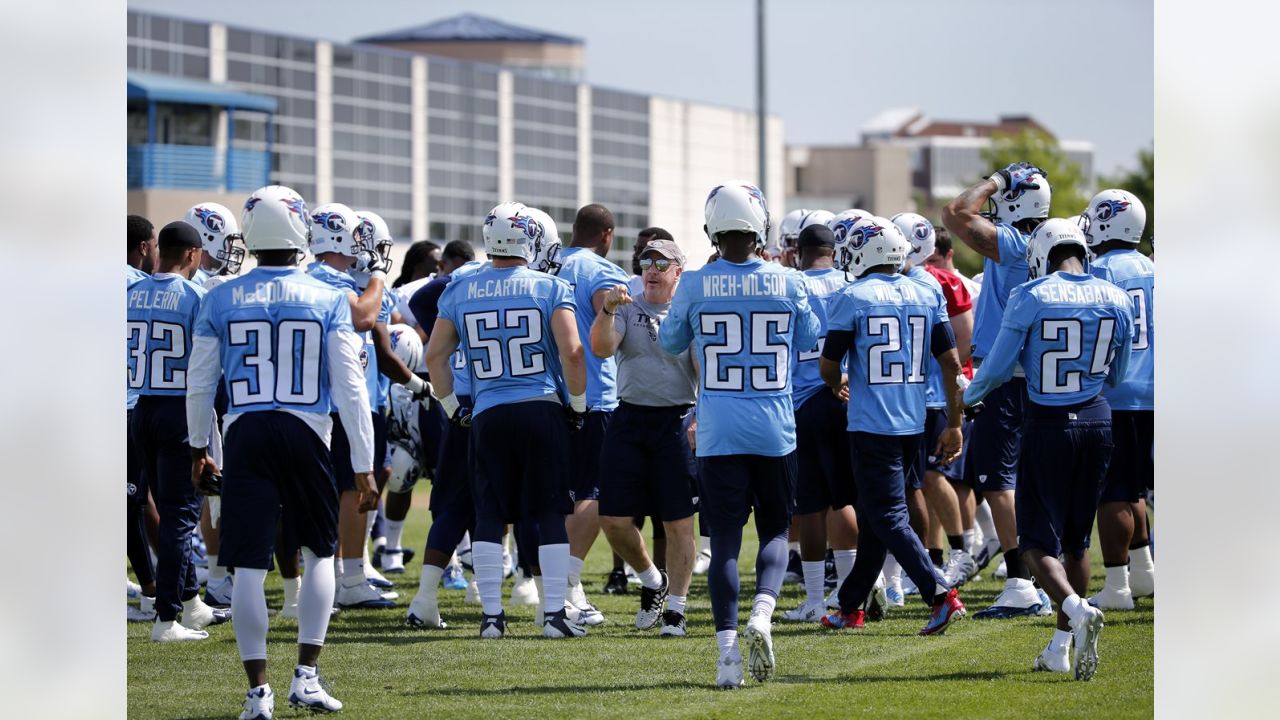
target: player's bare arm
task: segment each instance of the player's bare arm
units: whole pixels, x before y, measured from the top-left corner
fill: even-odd
[[[353,328],[359,333],[373,329],[380,311],[383,294],[383,283],[381,277],[375,273],[370,277],[368,286],[363,293],[358,296],[351,292],[349,296],[351,308]]]
[[[582,407],[573,407],[576,412],[585,412],[586,368],[584,353],[577,331],[574,313],[566,308],[557,308],[552,314],[551,327],[560,355],[565,381],[571,396],[571,404],[581,403]],[[596,293],[601,299],[597,301],[602,304],[604,291]]]
[[[967,310],[949,318],[955,335],[956,347],[962,367],[970,359],[972,350],[972,336],[974,325],[973,310]]]
[[[995,224],[980,214],[988,199],[998,191],[996,183],[989,179],[985,179],[966,189],[943,208],[942,215],[943,224],[951,232],[957,236],[968,246],[982,255],[998,262],[1000,258]]]
[[[450,357],[457,347],[460,340],[456,328],[452,322],[444,318],[437,318],[432,330],[425,354],[428,371],[433,380],[433,395],[439,400],[452,396],[454,391],[452,371],[450,367]]]
[[[961,429],[964,405],[963,396],[959,387],[958,378],[962,370],[959,353],[953,348],[936,357],[942,372],[943,382],[949,409],[947,429],[940,435],[938,445],[932,453],[943,458],[943,463],[951,463],[962,453],[963,439]]]
[[[590,334],[590,340],[592,352],[599,357],[606,358],[614,356],[624,336],[616,330],[614,319],[620,306],[633,302],[626,285],[617,285],[606,291],[602,305],[592,324]]]

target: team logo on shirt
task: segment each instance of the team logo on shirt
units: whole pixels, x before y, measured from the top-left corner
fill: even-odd
[[[1096,210],[1096,216],[1098,220],[1103,221],[1109,220],[1120,213],[1125,211],[1130,205],[1128,201],[1106,200],[1099,203]]]
[[[864,225],[864,226],[852,229],[849,233],[849,245],[853,250],[857,250],[865,246],[872,238],[883,236],[883,227],[874,224]]]
[[[543,229],[540,223],[535,219],[527,215],[516,214],[507,219],[511,222],[512,228],[521,230],[529,239],[535,240],[543,236]]]
[[[206,228],[215,233],[221,233],[225,227],[225,222],[221,215],[210,209],[200,206],[194,209],[195,216],[203,223]]]
[[[331,232],[339,233],[346,230],[345,221],[340,214],[332,212],[323,212],[312,215],[313,222],[324,227]]]

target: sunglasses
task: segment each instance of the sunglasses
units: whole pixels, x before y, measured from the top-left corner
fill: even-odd
[[[639,265],[642,271],[646,271],[651,267],[655,267],[661,273],[665,273],[672,267],[673,263],[671,260],[664,258],[643,258],[639,260]]]

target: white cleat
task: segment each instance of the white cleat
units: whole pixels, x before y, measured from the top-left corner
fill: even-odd
[[[212,607],[219,608],[226,608],[230,606],[233,587],[233,575],[227,575],[222,580],[210,583],[206,586],[204,598],[206,603]]]
[[[1003,580],[1008,578],[1007,565],[1003,558],[994,573],[994,578]]]
[[[385,550],[382,555],[382,571],[387,574],[403,574],[405,570],[403,550]]]
[[[521,574],[514,583],[511,590],[510,603],[513,606],[536,605],[540,604],[540,598],[534,578]]]
[[[951,551],[943,570],[943,576],[949,587],[959,587],[969,580],[977,571],[977,565],[973,558],[967,551],[962,549]]]
[[[810,603],[806,602],[791,610],[785,611],[782,615],[782,620],[790,622],[818,622],[826,613],[826,608],[823,603]]]
[[[141,597],[141,586],[138,584],[126,578],[127,588],[127,599],[136,599]]]
[[[229,620],[231,616],[229,610],[212,608],[203,601],[197,594],[192,600],[184,603],[183,616],[183,621],[186,626],[192,629],[199,630],[211,625],[220,624]]]
[[[436,598],[415,597],[409,607],[406,622],[408,626],[416,628],[441,629],[447,629],[447,624],[441,618]]]
[[[775,658],[772,645],[771,630],[771,622],[769,618],[763,615],[753,615],[748,621],[745,638],[748,645],[748,664],[751,675],[755,680],[762,682],[774,676],[775,668]]]
[[[1064,645],[1060,651],[1055,651],[1048,646],[1038,655],[1033,664],[1033,671],[1060,673],[1066,673],[1071,672],[1072,668],[1069,645]]]
[[[1144,567],[1136,563],[1131,563],[1129,575],[1129,588],[1134,599],[1153,596],[1155,591],[1154,584],[1154,566]]]
[[[139,602],[139,606],[135,607],[131,605],[127,606],[127,620],[131,622],[150,622],[156,620],[156,612],[154,607],[155,601],[154,597],[141,596]]]
[[[481,602],[477,583],[473,578],[467,586],[464,596],[464,604],[468,604],[479,605]]]
[[[1095,674],[1098,663],[1097,639],[1104,626],[1104,616],[1102,611],[1085,604],[1078,618],[1073,618],[1070,623],[1073,633],[1073,663],[1075,679],[1083,681],[1090,680]]]
[[[295,603],[287,604],[282,607],[276,616],[281,618],[298,620],[298,606],[296,602]]]
[[[206,639],[209,634],[205,631],[186,627],[175,621],[162,622],[158,620],[153,627],[151,635],[151,641],[160,643],[192,641]]]
[[[721,655],[717,664],[716,688],[721,689],[736,689],[745,686],[742,659],[740,653],[735,651],[732,655]]]
[[[589,632],[584,626],[569,619],[566,611],[562,610],[545,616],[542,624],[544,637],[555,639],[583,637]]]
[[[1092,606],[1107,610],[1132,610],[1135,606],[1131,591],[1128,587],[1118,588],[1110,586],[1106,586],[1093,597],[1088,599],[1088,603]]]
[[[375,587],[382,589],[386,589],[394,587],[394,583],[386,578],[370,563],[364,564],[364,572],[366,580]]]
[[[239,720],[273,720],[274,714],[274,694],[269,685],[265,685],[258,688],[252,689],[247,693],[244,703],[242,712],[239,716]]]
[[[566,615],[574,622],[587,626],[597,626],[605,623],[606,619],[602,612],[584,598],[585,605],[581,606],[576,605],[572,602],[566,599],[565,606]]]
[[[384,609],[394,607],[394,602],[386,597],[376,588],[366,582],[351,586],[339,582],[336,596],[336,605],[341,608],[353,608]]]
[[[711,559],[711,552],[707,549],[703,549],[698,554],[695,559],[693,567],[693,574],[698,575],[704,575],[708,571]]]
[[[307,709],[313,712],[322,713],[337,712],[343,708],[343,703],[332,697],[322,683],[317,670],[313,671],[306,670],[299,666],[295,668],[293,679],[290,686],[289,697],[290,707]]]

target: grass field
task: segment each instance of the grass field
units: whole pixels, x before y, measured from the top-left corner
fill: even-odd
[[[441,609],[449,630],[419,631],[403,626],[407,604],[415,593],[420,563],[394,579],[401,596],[394,611],[344,611],[332,621],[320,666],[336,697],[346,703],[342,717],[395,718],[694,718],[787,717],[1020,718],[1149,717],[1153,715],[1153,600],[1140,600],[1137,611],[1108,613],[1100,644],[1100,667],[1093,681],[1079,684],[1068,676],[1031,672],[1031,663],[1052,634],[1051,618],[960,622],[941,637],[916,637],[928,614],[916,596],[882,622],[856,633],[826,631],[813,624],[774,623],[777,678],[734,692],[714,691],[716,651],[705,577],[695,577],[688,610],[689,638],[659,640],[657,631],[639,632],[632,626],[639,593],[618,597],[601,592],[611,558],[602,537],[588,558],[584,581],[589,596],[609,619],[584,639],[545,641],[532,624],[533,607],[508,608],[509,634],[499,642],[478,640],[479,606],[463,604],[463,592],[440,589]],[[149,624],[130,624],[128,635],[128,715],[139,718],[224,718],[237,716],[246,686],[230,624],[213,628],[207,641],[173,645],[149,643]],[[268,649],[270,681],[277,694],[277,718],[302,715],[288,708],[286,695],[296,652],[296,622],[272,618]],[[1001,585],[985,578],[962,589],[961,596],[972,613],[989,605]],[[754,534],[749,524],[741,562],[744,624],[753,588]],[[414,505],[405,544],[421,549],[428,524],[425,508]],[[799,585],[786,585],[776,618],[803,599]],[[282,599],[278,575],[267,578],[268,602],[278,608]],[[1095,552],[1095,588],[1102,584],[1101,564]]]

